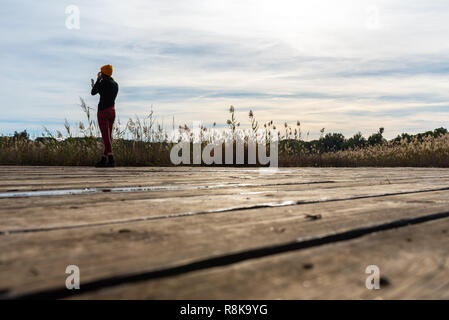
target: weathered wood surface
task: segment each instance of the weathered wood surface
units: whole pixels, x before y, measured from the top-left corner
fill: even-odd
[[[73,297],[91,298],[377,298],[448,298],[449,279],[446,230],[449,213],[449,170],[429,168],[287,168],[273,172],[250,168],[126,168],[102,169],[75,167],[0,167],[0,263],[0,293],[5,297],[20,297],[29,294],[39,297],[69,297],[77,292],[65,290],[65,266],[75,264],[81,269],[81,286],[89,289]],[[368,263],[391,267],[388,277],[394,278],[385,290],[368,291],[364,285],[364,271],[371,253],[379,262]],[[82,190],[88,187],[91,193],[59,195],[40,194],[35,192],[58,190]],[[423,241],[404,241],[410,232],[416,233]],[[409,280],[413,275],[401,274],[400,269],[409,269],[422,275]],[[337,241],[341,235],[362,232],[361,236]],[[416,225],[409,227],[400,224],[405,218]],[[421,256],[429,264],[418,270]],[[312,263],[315,267],[302,270],[301,265]],[[312,239],[310,247],[302,248],[296,244],[307,243]],[[124,187],[138,187],[134,189],[113,189]]]
[[[449,299],[449,218],[442,222],[438,221],[429,222],[419,226],[413,226],[372,234],[360,239],[328,245],[311,249],[251,260],[229,266],[213,268],[172,277],[108,288],[82,295],[76,298],[90,299],[222,299],[293,299]],[[367,277],[366,268],[375,264],[380,270],[380,290],[367,290],[365,283]]]

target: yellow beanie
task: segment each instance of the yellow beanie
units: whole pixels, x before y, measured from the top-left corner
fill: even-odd
[[[112,65],[108,65],[110,64],[106,65],[105,65],[101,67],[101,72],[104,74],[108,76],[112,76],[113,70],[113,69]]]

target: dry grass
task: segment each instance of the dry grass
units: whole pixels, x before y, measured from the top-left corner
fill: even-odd
[[[386,141],[381,139],[374,145],[330,152],[324,152],[318,148],[320,140],[315,144],[301,140],[301,128],[299,120],[294,127],[287,124],[277,128],[273,121],[260,125],[255,118],[254,114],[250,111],[249,118],[248,132],[261,133],[263,141],[268,142],[276,138],[272,136],[273,130],[277,130],[279,145],[279,166],[345,166],[349,167],[364,166],[409,166],[432,167],[449,167],[449,133],[438,136],[413,137],[408,139]],[[81,107],[86,115],[86,122],[80,122],[75,133],[66,120],[64,133],[57,131],[53,133],[44,128],[43,136],[32,141],[23,133],[8,137],[0,137],[0,164],[7,165],[91,165],[96,162],[102,153],[103,147],[97,123],[92,115],[92,109],[81,100]],[[117,163],[124,166],[170,166],[170,150],[176,141],[182,138],[192,143],[194,139],[193,130],[186,125],[180,126],[169,133],[156,123],[152,110],[149,115],[143,119],[129,119],[125,125],[117,121],[114,131],[113,147]],[[200,137],[203,145],[220,139],[214,124],[212,128],[200,127]],[[230,118],[226,121],[232,140],[241,126],[235,115],[235,108],[230,106]]]
[[[416,138],[412,139],[409,143],[405,138],[399,143],[391,141],[369,147],[322,153],[317,152],[313,153],[302,150],[298,152],[292,151],[280,151],[279,162],[280,166],[306,166],[337,167],[368,167],[372,166],[381,167],[449,167],[449,133],[438,137],[425,137],[422,141]]]

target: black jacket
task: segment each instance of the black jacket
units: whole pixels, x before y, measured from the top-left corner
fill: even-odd
[[[91,92],[92,95],[100,94],[100,98],[98,106],[98,110],[103,110],[113,106],[115,106],[115,100],[119,89],[118,85],[112,78],[107,76],[103,76],[101,80],[97,80],[92,89]]]

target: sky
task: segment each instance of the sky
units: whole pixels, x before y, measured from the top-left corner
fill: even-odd
[[[386,138],[391,138],[403,132],[415,133],[449,126],[449,5],[446,0],[337,1],[333,0],[300,1],[296,0],[210,0],[44,1],[2,0],[0,7],[0,134],[8,134],[25,129],[38,137],[44,126],[52,130],[62,129],[66,118],[72,125],[85,118],[80,106],[80,97],[95,109],[99,99],[90,95],[90,81],[104,64],[112,64],[120,89],[116,104],[117,115],[123,123],[130,117],[145,117],[152,108],[158,122],[171,129],[173,116],[176,126],[200,121],[208,127],[214,123],[224,125],[229,115],[229,106],[234,105],[241,125],[249,123],[248,112],[252,109],[259,124],[272,120],[280,125],[286,122],[294,126],[299,119],[304,137],[308,131],[311,138],[319,136],[321,127],[327,132],[341,132],[348,137],[359,131],[366,136],[384,126]],[[74,18],[79,10],[79,19]]]

